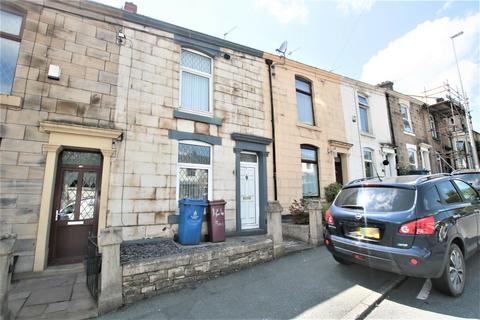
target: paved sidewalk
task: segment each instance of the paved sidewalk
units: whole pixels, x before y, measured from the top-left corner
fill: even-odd
[[[378,291],[398,276],[388,273],[374,270],[357,265],[345,266],[337,264],[324,247],[321,247],[289,255],[274,261],[199,284],[195,287],[168,294],[160,295],[140,302],[104,316],[100,319],[289,319],[293,318],[328,319],[341,319],[373,293]]]
[[[12,285],[9,295],[9,307],[15,319],[88,319],[97,315],[97,308],[86,286],[86,278],[84,270],[80,272],[62,274],[56,274],[34,278],[15,281]]]

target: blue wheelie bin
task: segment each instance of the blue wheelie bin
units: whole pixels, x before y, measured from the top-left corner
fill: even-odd
[[[208,200],[197,200],[186,198],[179,200],[179,209],[180,217],[178,233],[178,239],[180,244],[185,245],[194,245],[199,244],[201,237],[201,231],[204,212],[208,204]]]

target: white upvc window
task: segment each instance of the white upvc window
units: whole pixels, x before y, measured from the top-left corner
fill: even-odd
[[[363,156],[365,172],[365,176],[366,178],[373,177],[374,175],[373,160],[374,162],[373,155],[373,150],[369,148],[363,148]]]
[[[434,115],[429,114],[429,123],[431,134],[434,139],[438,139],[438,137],[436,129],[435,120],[433,116]]]
[[[371,133],[370,123],[369,118],[369,103],[367,98],[363,95],[359,94],[358,96],[359,112],[359,120],[361,132],[367,133]]]
[[[185,111],[191,112],[208,114],[213,112],[212,108],[213,102],[212,85],[213,63],[213,59],[199,52],[187,49],[182,49],[181,56],[180,93],[180,108]]]
[[[409,133],[413,133],[413,128],[411,120],[410,110],[408,106],[405,104],[400,104],[400,110],[403,122],[404,130],[404,132]]]
[[[178,147],[177,183],[177,200],[182,198],[201,199],[207,200],[211,199],[212,191],[212,146],[205,143],[194,141],[180,141]]]
[[[418,165],[417,152],[417,146],[415,145],[407,144],[406,146],[407,150],[408,160],[409,164],[412,168],[413,169],[417,169]]]

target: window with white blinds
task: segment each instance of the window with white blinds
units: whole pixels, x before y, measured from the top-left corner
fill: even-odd
[[[183,49],[181,55],[181,86],[180,107],[185,110],[196,112],[203,112],[207,113],[212,112],[211,103],[212,70],[212,59],[209,57],[199,53]]]

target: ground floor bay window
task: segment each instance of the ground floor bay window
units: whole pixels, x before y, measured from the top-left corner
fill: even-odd
[[[208,200],[212,194],[211,190],[212,184],[212,176],[211,159],[212,149],[210,145],[199,142],[183,142],[179,142],[178,153],[177,186],[177,199],[189,198],[192,199],[201,199]]]
[[[302,177],[302,183],[303,197],[319,197],[318,175],[317,152],[316,148],[309,146],[303,146],[302,144],[301,149]]]

